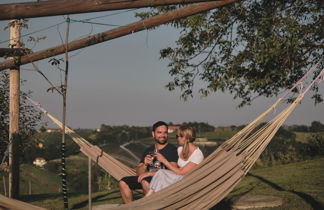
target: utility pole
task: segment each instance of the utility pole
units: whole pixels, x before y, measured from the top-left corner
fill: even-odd
[[[9,97],[9,198],[19,198],[19,154],[18,150],[20,138],[19,129],[19,118],[20,96],[20,70],[18,65],[10,69],[10,74]],[[10,21],[10,48],[20,48],[20,21],[16,19]],[[13,57],[11,58],[17,61],[19,57]]]

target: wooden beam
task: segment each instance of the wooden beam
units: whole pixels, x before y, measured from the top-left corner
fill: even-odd
[[[68,44],[70,52],[76,50],[120,37],[140,31],[161,25],[162,24],[192,15],[207,11],[225,5],[235,2],[240,0],[224,0],[222,1],[213,1],[201,3],[197,3],[183,8],[178,9],[162,14],[143,20],[139,21],[120,27],[100,33],[83,38],[78,40],[73,41]],[[65,48],[64,45],[54,47],[50,48],[20,57],[20,61],[19,61],[21,65],[40,60],[61,54],[65,52]],[[16,65],[17,65],[17,61],[11,59],[0,63],[0,70],[11,68]]]
[[[25,18],[39,17],[61,15],[83,13],[104,11],[115,10],[127,9],[132,8],[137,8],[159,6],[175,4],[183,4],[209,1],[211,0],[95,0],[58,0],[54,1],[48,1],[30,2],[10,4],[0,4],[0,20],[18,19]]]
[[[21,56],[26,55],[32,52],[30,51],[32,50],[25,48],[0,48],[0,57],[4,57]]]

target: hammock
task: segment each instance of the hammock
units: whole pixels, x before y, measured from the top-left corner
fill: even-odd
[[[12,210],[45,210],[45,208],[43,208],[27,203],[18,200],[12,199],[10,199],[0,194],[0,209],[9,210],[9,209]]]
[[[208,209],[214,206],[226,196],[243,178],[259,157],[283,123],[303,98],[305,93],[316,83],[323,80],[324,72],[323,68],[320,73],[306,89],[296,98],[294,102],[266,124],[256,130],[257,127],[266,116],[275,109],[286,96],[290,92],[295,88],[301,85],[301,82],[317,67],[318,63],[310,69],[304,77],[295,84],[284,96],[280,98],[262,114],[231,138],[226,141],[193,170],[180,181],[148,197],[143,198],[124,205],[108,209],[134,209],[138,208],[143,209]],[[91,144],[73,131],[72,129],[66,127],[66,132],[80,147],[81,151],[114,177],[118,180],[125,176],[135,175],[135,171],[106,153],[98,147]],[[62,129],[62,123],[44,109],[38,104],[31,100],[31,102],[39,108],[55,123]]]

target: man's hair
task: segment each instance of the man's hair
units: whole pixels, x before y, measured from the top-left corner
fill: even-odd
[[[153,126],[152,129],[153,133],[155,131],[157,127],[162,126],[166,126],[168,129],[168,127],[167,123],[166,123],[162,121],[160,121],[156,122]]]

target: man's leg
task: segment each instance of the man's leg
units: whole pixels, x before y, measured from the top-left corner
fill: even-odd
[[[129,203],[133,201],[133,197],[132,192],[128,185],[128,184],[121,180],[119,183],[120,192],[123,200],[125,204]]]

